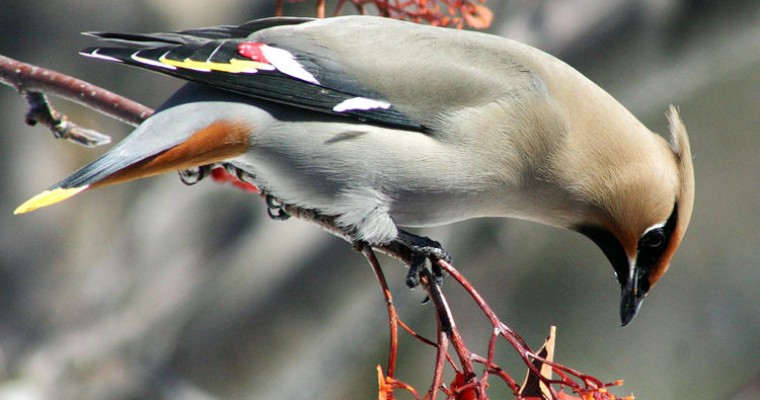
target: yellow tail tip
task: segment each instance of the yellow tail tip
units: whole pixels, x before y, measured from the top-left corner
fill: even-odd
[[[47,190],[29,199],[14,210],[14,215],[24,214],[35,210],[44,207],[63,201],[81,192],[88,188],[88,185],[72,188],[58,188],[50,190]]]

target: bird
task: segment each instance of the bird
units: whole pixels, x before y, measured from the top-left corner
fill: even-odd
[[[565,62],[527,44],[486,33],[437,27],[373,16],[343,16],[320,19],[281,17],[168,33],[86,32],[105,44],[82,50],[84,56],[145,69],[188,81],[127,137],[97,159],[16,208],[16,215],[63,201],[85,190],[175,171],[188,181],[200,179],[209,168],[223,166],[261,190],[278,216],[285,217],[284,204],[331,217],[353,242],[368,245],[397,243],[414,255],[414,265],[449,257],[440,242],[407,232],[406,228],[429,227],[483,217],[517,218],[579,232],[595,243],[609,260],[621,289],[620,316],[623,327],[635,319],[644,298],[666,272],[691,220],[694,197],[694,173],[688,136],[676,106],[668,108],[669,136],[652,133],[612,96]]]

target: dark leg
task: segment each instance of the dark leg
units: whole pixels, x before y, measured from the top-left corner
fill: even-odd
[[[266,194],[265,198],[266,200],[267,210],[269,217],[275,220],[283,221],[288,219],[292,216],[286,212],[284,208],[284,204],[278,200],[274,196]]]
[[[256,185],[255,176],[251,173],[242,169],[238,168],[231,164],[227,163],[223,163],[222,165],[228,173],[232,175],[237,177],[240,181]]]
[[[400,230],[396,240],[399,244],[409,249],[411,257],[409,271],[407,275],[406,282],[409,287],[413,288],[419,285],[419,274],[422,268],[424,268],[426,260],[430,259],[432,272],[435,280],[440,285],[443,279],[443,271],[435,263],[436,260],[444,260],[450,263],[451,257],[439,242],[401,230]]]
[[[197,183],[205,178],[211,173],[212,165],[204,165],[190,169],[178,171],[179,176],[182,182],[187,185],[193,185]]]

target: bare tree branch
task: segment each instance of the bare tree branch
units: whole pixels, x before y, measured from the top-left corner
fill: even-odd
[[[110,143],[110,137],[88,129],[83,128],[72,122],[64,115],[54,110],[47,101],[45,94],[51,94],[80,104],[125,123],[137,126],[154,112],[150,108],[92,84],[67,75],[0,55],[0,83],[13,87],[21,94],[25,96],[29,105],[26,122],[31,125],[38,123],[48,127],[56,138],[62,138],[87,147]]]
[[[35,125],[39,123],[47,127],[52,131],[55,138],[67,140],[85,147],[94,147],[110,143],[112,139],[108,136],[89,129],[84,128],[72,122],[64,115],[52,108],[44,94],[40,92],[27,91],[23,93],[29,106],[26,116],[26,123],[31,126]]]

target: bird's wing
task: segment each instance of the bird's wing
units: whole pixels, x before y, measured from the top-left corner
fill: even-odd
[[[83,50],[80,54],[103,60],[122,63],[221,88],[257,98],[330,114],[341,115],[360,121],[414,130],[424,130],[422,124],[405,115],[379,93],[361,84],[346,73],[339,61],[330,58],[324,53],[329,52],[305,40],[301,43],[279,44],[276,36],[269,35],[266,41],[257,39],[256,32],[276,26],[280,27],[300,24],[310,20],[302,18],[272,18],[250,22],[239,26],[220,26],[173,33],[132,34],[101,32],[90,32],[86,34],[117,45],[119,47],[94,47]],[[293,42],[286,33],[283,42]]]

